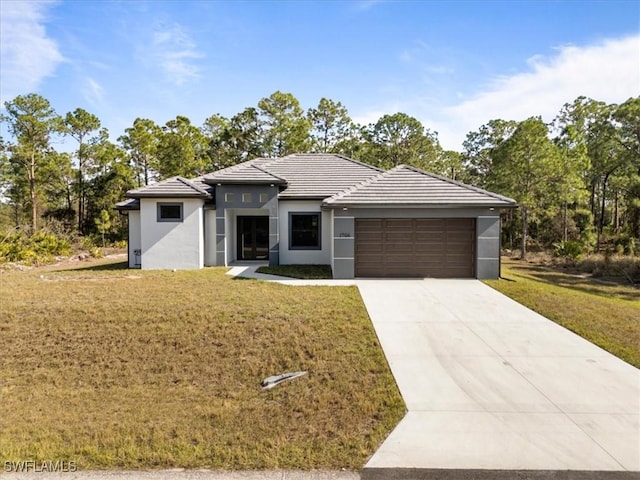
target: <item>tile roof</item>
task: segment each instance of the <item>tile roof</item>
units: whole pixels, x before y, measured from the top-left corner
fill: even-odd
[[[285,184],[286,180],[265,170],[259,166],[270,160],[260,158],[222,169],[212,173],[207,174],[201,177],[203,181],[213,185],[218,183],[233,184]]]
[[[329,197],[377,175],[383,171],[377,168],[340,155],[319,153],[321,154],[293,154],[285,157],[272,159],[260,159],[260,168],[287,181],[287,186],[278,196],[283,199],[308,198],[316,198],[320,199]]]
[[[127,191],[127,196],[131,198],[156,197],[184,197],[207,198],[211,197],[211,192],[208,186],[201,181],[201,177],[190,180],[177,176],[162,181],[133,190]]]
[[[447,206],[454,207],[472,206],[505,207],[512,207],[517,206],[515,200],[490,192],[429,173],[404,165],[400,165],[373,178],[352,187],[325,200],[323,204],[329,207],[364,206],[426,206],[431,205],[439,207]]]
[[[140,206],[140,202],[139,199],[130,199],[132,198],[116,203],[115,208],[118,210],[139,210]]]

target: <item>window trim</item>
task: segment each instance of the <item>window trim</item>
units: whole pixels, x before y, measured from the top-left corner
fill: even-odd
[[[157,202],[157,222],[162,223],[180,223],[184,221],[184,206],[183,202]],[[162,208],[166,206],[178,206],[180,209],[180,218],[163,218],[161,214]]]
[[[322,212],[315,211],[305,212],[291,211],[288,216],[289,250],[322,250]],[[312,215],[318,217],[318,242],[317,246],[293,246],[293,216],[310,216]]]

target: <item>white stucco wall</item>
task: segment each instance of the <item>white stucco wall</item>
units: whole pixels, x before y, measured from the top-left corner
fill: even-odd
[[[279,261],[281,265],[294,264],[323,264],[330,265],[332,262],[332,226],[331,211],[321,212],[321,201],[297,201],[279,200]],[[316,212],[321,213],[321,250],[291,250],[289,243],[289,212]]]
[[[204,266],[212,266],[216,265],[216,210],[204,210],[204,214],[205,218],[204,223]]]
[[[142,198],[140,202],[142,269],[195,269],[204,267],[203,199],[176,198]],[[157,203],[183,203],[183,222],[157,222]]]
[[[141,249],[141,234],[140,215],[140,211],[134,210],[127,212],[128,218],[128,227],[129,231],[128,236],[128,264],[129,268],[140,268],[140,264],[135,261],[140,261],[140,257],[136,257],[135,251]]]

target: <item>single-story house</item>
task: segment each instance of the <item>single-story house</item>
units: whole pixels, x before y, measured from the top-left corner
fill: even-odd
[[[192,179],[175,177],[127,192],[128,200],[118,203],[117,208],[128,217],[129,239],[129,267],[146,269],[196,269],[208,266],[227,266],[239,261],[261,260],[273,265],[300,264],[331,264],[334,278],[389,277],[498,278],[500,271],[500,209],[516,207],[512,199],[404,165],[385,171],[340,155],[328,154],[294,154],[279,158],[259,158]]]

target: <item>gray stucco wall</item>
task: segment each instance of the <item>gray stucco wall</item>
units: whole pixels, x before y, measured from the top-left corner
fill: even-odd
[[[381,208],[371,209],[352,208],[345,210],[334,210],[334,226],[333,248],[334,256],[332,265],[334,278],[353,278],[355,274],[355,219],[360,218],[476,218],[476,279],[489,279],[498,278],[500,267],[500,219],[498,211],[487,209],[454,208],[444,209],[422,208],[393,208],[387,209]]]
[[[216,265],[227,265],[229,260],[235,260],[235,248],[233,242],[235,231],[227,231],[235,228],[235,221],[228,223],[230,216],[242,215],[243,208],[252,212],[247,215],[254,215],[257,209],[262,211],[269,216],[269,265],[279,265],[278,206],[278,187],[266,185],[230,185],[224,184],[216,186],[215,200],[216,204]]]

